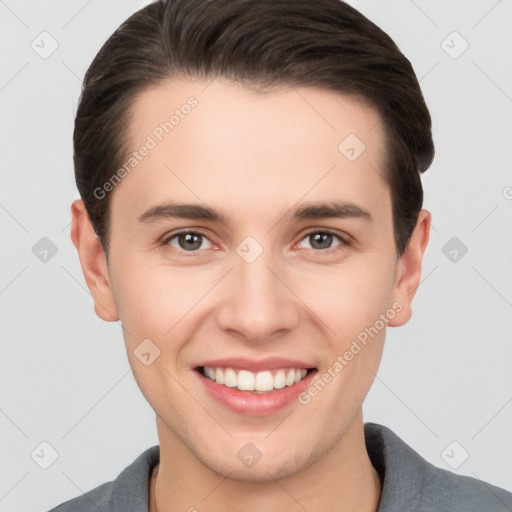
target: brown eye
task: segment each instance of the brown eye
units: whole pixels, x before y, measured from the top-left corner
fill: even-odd
[[[325,253],[335,252],[339,246],[345,245],[345,241],[338,235],[329,231],[315,231],[307,234],[301,241],[307,240],[309,247],[304,247],[307,249],[311,249],[317,252],[327,252]]]
[[[170,237],[165,242],[175,249],[188,252],[195,252],[199,249],[204,249],[209,247],[202,247],[205,240],[208,240],[206,236],[200,233],[190,231],[178,233]]]

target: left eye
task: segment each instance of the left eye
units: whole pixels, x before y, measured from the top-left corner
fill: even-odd
[[[343,241],[340,236],[330,232],[326,231],[315,231],[317,232],[312,232],[306,235],[302,240],[306,240],[310,243],[310,249],[321,252],[325,252],[332,248],[333,239],[338,239],[339,243],[333,247],[341,246]],[[312,243],[314,247],[311,247]]]

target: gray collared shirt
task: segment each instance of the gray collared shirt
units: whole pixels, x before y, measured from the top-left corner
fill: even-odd
[[[382,486],[382,494],[377,512],[512,512],[512,493],[471,477],[457,475],[434,466],[425,460],[388,428],[374,423],[366,423],[364,427],[367,450],[373,465],[380,475]],[[61,504],[48,512],[148,512],[149,494],[149,487],[152,470],[159,461],[159,446],[157,445],[146,450],[124,469],[114,481],[105,483],[82,495]]]

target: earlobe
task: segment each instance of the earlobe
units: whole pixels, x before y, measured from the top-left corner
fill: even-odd
[[[116,321],[120,319],[116,307],[109,277],[105,253],[99,239],[93,229],[89,217],[82,200],[77,200],[72,203],[71,210],[72,217],[71,238],[78,252],[83,274],[94,301],[94,308],[97,315],[102,319],[106,321]]]
[[[431,214],[426,210],[421,210],[418,215],[416,225],[409,242],[397,265],[397,274],[392,303],[398,302],[401,306],[401,310],[393,319],[388,322],[388,326],[394,327],[402,325],[408,322],[412,315],[412,301],[420,282],[423,257],[428,243],[430,231],[431,219]]]

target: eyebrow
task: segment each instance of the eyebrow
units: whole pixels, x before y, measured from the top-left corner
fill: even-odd
[[[373,218],[369,211],[360,206],[350,202],[328,201],[330,202],[312,202],[304,203],[297,207],[285,213],[282,218],[289,221],[294,220],[310,220],[336,218],[358,218],[373,224]],[[165,204],[154,206],[138,217],[139,222],[147,223],[172,218],[199,220],[215,222],[227,225],[229,224],[229,217],[221,211],[205,205],[190,203],[179,203],[171,202]]]

